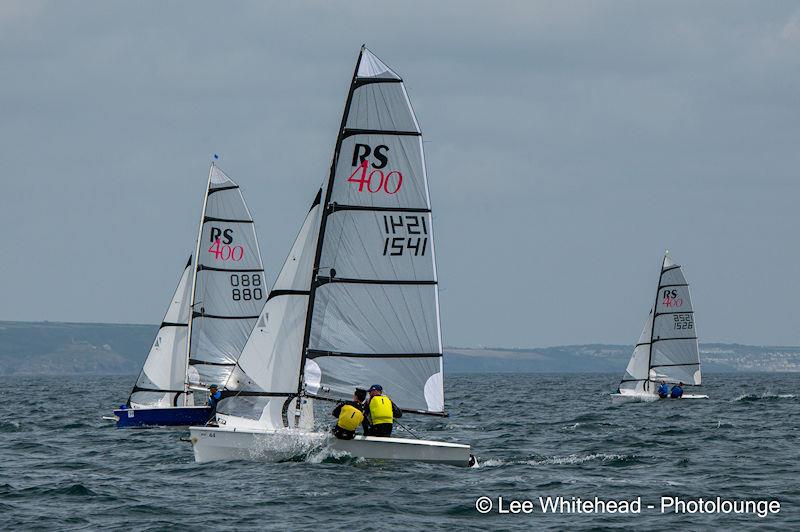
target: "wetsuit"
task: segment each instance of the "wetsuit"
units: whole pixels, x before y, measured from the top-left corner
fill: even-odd
[[[222,391],[218,389],[215,393],[210,395],[208,401],[208,406],[212,408],[212,412],[216,410],[217,403],[219,402],[222,397]]]

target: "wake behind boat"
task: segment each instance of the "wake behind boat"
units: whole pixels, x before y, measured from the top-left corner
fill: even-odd
[[[190,256],[141,372],[125,404],[113,413],[117,428],[160,426],[183,426],[205,424],[213,414],[211,406],[194,404],[194,391],[207,391],[209,385],[226,381],[266,299],[264,272],[253,221],[238,185],[212,162],[209,174],[195,248],[196,266]]]
[[[469,466],[469,445],[391,437],[358,436],[352,440],[338,440],[328,433],[314,430],[313,402],[333,403],[349,399],[355,387],[382,381],[393,402],[406,412],[445,417],[440,323],[431,213],[421,134],[401,78],[368,50],[362,47],[349,91],[328,178],[314,200],[264,308],[227,383],[228,395],[217,406],[216,427],[190,427],[195,459],[199,462],[239,459],[274,461],[301,454],[304,450],[321,444],[356,457],[434,462]]]
[[[701,386],[701,376],[697,335],[688,283],[685,278],[680,265],[674,262],[667,252],[663,259],[654,303],[616,394],[611,394],[613,404],[632,402],[647,402],[659,400],[658,388],[661,382],[675,385],[680,383]],[[707,395],[682,394],[680,399],[706,399]]]

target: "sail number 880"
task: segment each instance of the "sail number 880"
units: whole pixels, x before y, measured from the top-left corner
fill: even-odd
[[[261,287],[261,274],[231,274],[230,279],[232,290],[232,301],[240,301],[261,300],[263,297],[263,291]]]

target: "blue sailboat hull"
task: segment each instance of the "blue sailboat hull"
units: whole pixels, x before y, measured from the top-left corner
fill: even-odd
[[[209,420],[213,413],[211,407],[205,406],[188,406],[186,407],[176,407],[121,409],[114,410],[114,415],[116,419],[116,428],[130,428],[164,426],[191,426],[204,425]]]

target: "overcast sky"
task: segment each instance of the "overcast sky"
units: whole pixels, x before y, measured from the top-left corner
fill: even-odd
[[[424,135],[436,231],[444,341],[448,345],[534,346],[592,342],[635,343],[651,303],[664,248],[683,266],[692,290],[700,340],[800,345],[799,229],[800,225],[800,5],[796,2],[352,2],[46,2],[5,0],[0,5],[0,153],[2,157],[0,216],[3,232],[0,319],[159,323],[194,240],[211,153],[223,154],[221,167],[241,184],[257,225],[265,263],[273,280],[328,166],[354,62],[362,42],[404,77]]]

